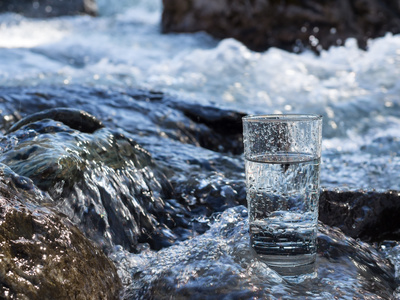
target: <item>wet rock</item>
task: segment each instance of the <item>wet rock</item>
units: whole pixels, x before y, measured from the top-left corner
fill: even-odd
[[[400,7],[396,1],[360,0],[355,1],[345,0],[336,1],[332,0],[322,2],[313,0],[302,1],[258,0],[254,1],[226,0],[207,1],[197,0],[163,0],[164,8],[162,19],[162,32],[186,32],[205,31],[218,38],[232,37],[242,42],[252,50],[263,51],[271,47],[277,47],[291,51],[299,51],[306,47],[319,51],[335,45],[340,45],[348,38],[352,37],[357,39],[360,47],[366,47],[368,39],[382,36],[389,32],[400,33]]]
[[[105,126],[97,119],[93,116],[84,111],[70,108],[54,108],[47,110],[43,111],[30,115],[14,124],[8,131],[8,133],[13,132],[17,130],[23,126],[33,122],[46,119],[50,119],[61,122],[66,125],[73,129],[75,129],[85,133],[92,133],[99,129]]]
[[[95,89],[87,89],[77,86],[66,87],[55,90],[50,87],[43,86],[38,88],[27,88],[23,89],[9,88],[0,88],[0,100],[2,111],[1,115],[2,119],[0,127],[4,133],[12,131],[11,126],[22,118],[35,114],[35,118],[44,119],[43,111],[50,110],[45,114],[49,114],[48,118],[63,122],[75,129],[86,131],[82,128],[78,128],[72,123],[79,124],[80,114],[82,110],[98,117],[97,121],[89,120],[84,121],[86,128],[91,121],[94,130],[101,125],[96,123],[100,119],[104,125],[114,128],[122,128],[132,134],[136,140],[141,142],[143,137],[152,136],[167,137],[180,143],[191,144],[199,147],[203,147],[217,152],[239,154],[243,151],[241,132],[242,132],[241,118],[244,113],[192,103],[188,103],[159,92],[133,89],[118,91]],[[71,111],[63,116],[61,110],[71,110],[71,106],[77,109],[73,117]],[[25,104],[16,111],[14,105],[17,101]],[[132,114],[132,121],[126,122],[125,113]],[[67,119],[70,114],[72,120]],[[95,106],[91,103],[99,103]],[[56,117],[57,112],[61,112]],[[73,98],[77,97],[78,101]]]
[[[155,166],[150,155],[136,143],[120,134],[101,127],[92,133],[85,133],[74,129],[63,123],[47,118],[41,119],[42,115],[48,117],[53,114],[46,111],[21,120],[6,137],[0,141],[3,152],[0,160],[18,174],[29,178],[41,189],[50,195],[59,211],[65,214],[90,238],[103,246],[122,245],[133,251],[139,241],[152,243],[155,248],[159,248],[156,243],[164,243],[157,229],[158,221],[162,220],[164,204],[162,197],[167,198],[170,191],[170,186],[164,175]],[[87,128],[88,124],[96,126],[100,124],[94,117],[85,113],[63,109],[62,114],[57,109],[55,116],[61,116],[66,119],[69,112],[70,116],[68,123],[73,122],[71,126]],[[82,122],[77,125],[73,121],[78,117],[83,115]],[[158,235],[157,242],[152,239],[153,234]]]
[[[204,232],[209,227],[201,222],[193,223],[194,218],[208,216],[240,204],[246,205],[244,181],[244,166],[240,148],[241,140],[241,113],[181,101],[158,92],[129,89],[124,91],[81,88],[77,85],[55,90],[47,87],[23,88],[0,88],[0,106],[4,120],[10,116],[27,116],[56,107],[76,107],[79,111],[69,111],[79,119],[80,110],[88,111],[97,116],[105,126],[90,133],[81,132],[75,123],[66,124],[51,119],[41,118],[31,123],[24,121],[25,125],[3,137],[0,143],[2,154],[0,161],[10,166],[16,172],[30,179],[57,202],[63,203],[61,211],[72,218],[88,236],[99,242],[106,240],[110,244],[121,244],[127,249],[135,250],[138,243],[145,242],[150,244],[153,249],[159,249],[191,235]],[[398,197],[395,191],[334,191],[332,182],[329,189],[322,191],[320,202],[320,220],[329,225],[338,227],[351,237],[374,241],[398,237],[399,225],[396,220]],[[358,172],[351,172],[353,182],[362,182],[362,177],[353,177]],[[338,170],[344,165],[333,160],[331,164]],[[18,115],[13,108],[14,103],[20,103]],[[12,125],[3,122],[3,132]],[[325,174],[333,174],[326,163]],[[89,117],[88,122],[98,124]],[[367,169],[363,164],[358,168]]]
[[[400,240],[400,220],[398,216],[400,212],[400,195],[399,191],[386,191],[382,192],[376,191],[361,191],[323,190],[320,197],[320,208],[319,219],[324,223],[328,225],[338,227],[347,235],[354,238],[359,238],[365,241],[382,241],[386,239]]]
[[[10,0],[4,0],[0,2],[0,12],[13,12],[20,13],[28,17],[43,18],[49,17],[53,17],[65,15],[73,15],[82,14],[97,15],[97,6],[95,0],[20,0],[16,1]]]
[[[42,206],[38,206],[39,202],[43,205],[43,198],[35,187],[29,183],[29,179],[22,178],[3,165],[0,172],[0,299],[117,299],[122,289],[122,285],[114,265],[99,248],[95,246],[75,227],[65,218]],[[26,181],[25,185],[21,187],[20,183]]]
[[[183,101],[161,93],[138,90],[129,90],[125,92],[136,101],[140,102],[145,101],[150,110],[144,110],[142,105],[140,108],[141,113],[147,115],[152,121],[154,125],[162,129],[165,134],[170,138],[179,142],[191,144],[218,152],[224,153],[239,154],[243,152],[242,133],[242,124],[241,118],[245,115],[241,112]]]
[[[218,152],[229,152],[233,154],[238,154],[243,153],[242,128],[242,117],[246,114],[238,112],[210,106],[204,106],[193,103],[177,103],[173,106],[183,112],[185,116],[186,116],[196,123],[206,125],[209,130],[205,131],[199,131],[194,133],[201,146]]]
[[[234,197],[239,193],[243,200],[243,186],[238,184],[237,177],[243,172],[241,163],[227,157],[223,153],[238,153],[242,152],[240,113],[192,104],[181,104],[176,100],[161,93],[137,90],[126,90],[122,93],[115,91],[74,87],[56,90],[44,87],[22,89],[7,88],[0,90],[0,100],[5,120],[14,115],[12,104],[21,102],[19,114],[25,117],[14,125],[3,121],[3,130],[6,134],[0,141],[2,156],[0,160],[19,174],[31,179],[37,186],[50,195],[59,210],[68,216],[89,237],[105,247],[118,244],[134,252],[139,243],[149,243],[153,249],[160,249],[193,234],[204,232],[204,225],[193,226],[192,219],[205,211],[207,215],[241,203]],[[218,177],[212,174],[226,170],[227,176],[232,176],[214,189],[205,188],[200,192],[192,192],[203,179],[209,188]],[[179,160],[166,158],[170,151],[184,161],[184,166]],[[103,122],[81,111],[84,109],[96,114]],[[133,138],[150,150],[152,155],[132,139]],[[119,116],[130,114],[129,122]],[[230,183],[235,183],[231,191],[227,187]],[[80,109],[59,108],[69,106]],[[197,147],[200,152],[189,150]],[[203,149],[213,149],[217,152]]]

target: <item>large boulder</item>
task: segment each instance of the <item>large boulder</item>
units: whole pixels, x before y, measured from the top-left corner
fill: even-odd
[[[299,51],[306,47],[319,51],[328,48],[333,45],[341,45],[347,38],[352,37],[356,38],[360,47],[365,48],[368,39],[382,36],[388,32],[400,33],[400,5],[398,1],[388,0],[329,0],[325,1],[311,0],[290,0],[286,1],[274,0],[256,0],[252,1],[230,0],[163,0],[164,8],[162,19],[162,32],[186,32],[205,31],[218,38],[232,37],[242,42],[251,49],[258,51],[262,51],[272,47],[277,47],[292,51]]]
[[[21,177],[2,164],[0,171],[0,299],[117,299],[122,287],[116,268],[103,252],[95,246],[75,227],[68,220],[43,206],[39,206],[39,202],[45,206],[47,200],[28,178]]]
[[[38,18],[53,17],[65,15],[87,14],[92,15],[97,15],[97,6],[95,0],[20,0],[16,1],[10,0],[4,0],[0,2],[0,12],[13,12],[20,13],[28,17],[34,17]]]

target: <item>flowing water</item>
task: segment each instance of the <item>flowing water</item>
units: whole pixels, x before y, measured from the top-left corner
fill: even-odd
[[[42,204],[52,206],[66,215],[88,236],[102,246],[117,265],[126,290],[123,297],[127,299],[215,299],[282,299],[391,299],[399,296],[400,246],[397,241],[382,241],[372,244],[348,237],[338,230],[320,223],[317,238],[316,276],[298,284],[291,283],[256,259],[250,250],[245,195],[244,158],[237,146],[242,142],[222,130],[222,126],[211,119],[216,110],[230,110],[246,113],[314,113],[324,115],[321,187],[353,191],[359,189],[383,191],[400,189],[400,35],[390,35],[370,41],[367,51],[360,50],[351,38],[342,47],[333,47],[317,56],[312,53],[293,54],[273,48],[261,53],[251,51],[233,39],[216,40],[204,33],[161,35],[160,30],[161,0],[113,1],[101,0],[99,6],[101,15],[96,18],[86,16],[60,17],[46,20],[26,18],[12,13],[0,14],[0,104],[3,136],[0,141],[1,163],[8,166],[17,186],[40,194]],[[105,127],[93,133],[84,133],[54,120],[40,120],[13,132],[6,133],[12,124],[24,116],[54,107],[76,108],[88,111],[104,123]],[[371,213],[366,206],[364,219]]]

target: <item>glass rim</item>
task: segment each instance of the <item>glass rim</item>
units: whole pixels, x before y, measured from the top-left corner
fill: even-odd
[[[243,117],[242,118],[243,121],[266,122],[283,122],[304,121],[313,121],[322,120],[322,115],[316,114],[266,114],[260,115],[250,114],[252,115],[247,115]]]

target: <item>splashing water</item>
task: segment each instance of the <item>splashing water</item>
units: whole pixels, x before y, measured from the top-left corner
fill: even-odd
[[[145,251],[139,255],[129,254],[120,248],[111,256],[130,280],[124,299],[140,299],[152,296],[161,299],[167,299],[171,297],[197,299],[218,299],[228,296],[232,298],[253,299],[262,299],[266,297],[273,299],[297,299],[301,297],[305,299],[368,298],[389,299],[395,287],[395,280],[390,262],[380,257],[379,253],[367,244],[346,237],[338,231],[321,224],[318,238],[319,246],[316,269],[317,277],[303,281],[300,285],[287,280],[271,269],[250,252],[249,243],[247,211],[242,205],[228,210],[214,220],[209,231],[198,237],[157,252]]]

